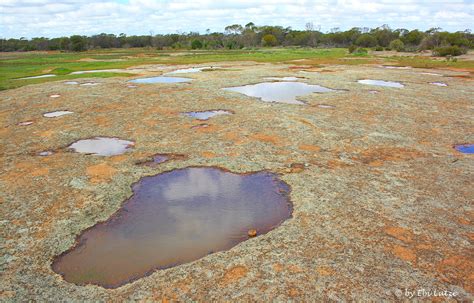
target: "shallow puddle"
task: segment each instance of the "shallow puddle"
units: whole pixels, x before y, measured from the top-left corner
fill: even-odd
[[[446,83],[442,82],[431,82],[428,84],[439,86],[445,87],[448,86]]]
[[[150,274],[153,270],[163,269],[194,261],[212,253],[229,249],[252,236],[264,234],[278,226],[292,215],[292,207],[289,198],[290,187],[273,174],[265,172],[243,174],[236,174],[216,168],[195,167],[175,170],[149,177],[144,177],[132,186],[133,194],[114,215],[104,222],[99,223],[79,235],[76,246],[55,259],[52,267],[54,271],[62,275],[66,281],[78,284],[96,284],[108,288],[114,288]]]
[[[321,108],[335,108],[335,106],[331,105],[323,104],[319,104],[318,107]]]
[[[412,67],[406,66],[396,66],[384,65],[381,67],[388,69],[409,69]]]
[[[51,74],[44,74],[46,75],[33,76],[29,77],[19,78],[19,80],[35,79],[42,78],[54,77],[57,75]]]
[[[69,111],[53,111],[55,112],[50,112],[43,114],[44,117],[51,118],[59,117],[64,115],[73,114],[73,112]]]
[[[474,144],[459,144],[461,145],[456,145],[455,148],[458,151],[462,153],[470,154],[474,154]]]
[[[72,149],[76,152],[95,155],[104,156],[110,156],[122,154],[126,152],[129,148],[134,146],[134,142],[117,138],[103,137],[94,137],[96,138],[86,139],[80,140],[72,144],[67,148]]]
[[[49,96],[51,98],[58,98],[62,95],[58,94],[54,94]]]
[[[425,72],[424,72],[419,73],[425,75],[438,76],[442,76],[442,74],[435,73]]]
[[[369,90],[369,93],[372,94],[377,94],[380,92],[376,90]]]
[[[100,84],[101,83],[93,82],[88,82],[80,84],[80,86],[95,86]]]
[[[53,155],[53,152],[51,151],[44,151],[37,154],[40,156],[48,156]]]
[[[65,82],[64,83],[64,84],[71,85],[76,85],[80,83],[76,81],[67,81]]]
[[[232,112],[224,110],[212,110],[210,111],[188,112],[184,113],[187,116],[198,119],[199,120],[207,120],[212,117],[219,115],[228,115],[233,114]]]
[[[334,90],[317,85],[313,85],[297,82],[266,82],[257,84],[237,87],[224,88],[224,90],[241,93],[251,97],[256,97],[266,102],[273,102],[293,104],[305,104],[305,103],[296,99],[297,96],[307,95],[313,93],[319,93],[332,92]]]
[[[21,126],[27,126],[33,124],[33,121],[22,121],[24,122],[20,122],[16,125]]]
[[[404,86],[404,85],[398,82],[387,81],[379,80],[375,80],[366,79],[362,80],[358,80],[357,82],[362,84],[369,85],[381,86],[397,88],[403,88]]]
[[[176,83],[189,82],[193,80],[189,78],[173,77],[169,77],[160,76],[156,77],[144,78],[131,80],[128,82],[137,83],[147,83],[145,84],[154,83]]]

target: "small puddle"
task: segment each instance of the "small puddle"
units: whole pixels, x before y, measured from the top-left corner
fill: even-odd
[[[58,98],[62,95],[58,94],[54,94],[49,96],[51,98]]]
[[[80,86],[95,86],[100,84],[101,83],[93,82],[88,82],[80,84]]]
[[[33,121],[22,121],[24,122],[20,122],[16,125],[21,126],[27,126],[33,124]]]
[[[51,151],[44,151],[37,154],[40,156],[49,156],[55,154]]]
[[[335,108],[335,106],[331,105],[323,104],[319,104],[318,107],[321,108]]]
[[[448,85],[446,83],[442,82],[430,82],[429,84],[438,86],[447,87]]]
[[[264,234],[277,227],[284,221],[291,217],[292,205],[289,199],[290,188],[274,174],[266,172],[239,174],[228,172],[218,168],[193,167],[191,168],[179,169],[152,176],[142,178],[132,186],[133,194],[114,215],[107,220],[85,230],[78,236],[74,247],[55,258],[52,267],[54,271],[62,275],[66,281],[81,285],[94,284],[109,288],[115,288],[148,275],[156,270],[168,268],[193,261],[212,253],[229,249],[252,236]]]
[[[71,85],[76,85],[80,83],[76,81],[67,81],[65,82],[64,83],[64,84]]]
[[[69,149],[73,149],[75,152],[103,156],[110,156],[122,154],[126,152],[129,148],[134,146],[134,142],[117,138],[103,137],[94,137],[96,138],[86,139],[80,140],[68,146]]]
[[[424,72],[419,73],[425,75],[438,76],[442,76],[442,74],[435,73],[425,72]]]
[[[238,87],[224,88],[224,90],[241,93],[251,97],[256,97],[265,102],[272,102],[292,104],[305,104],[305,103],[296,99],[297,96],[307,95],[313,93],[319,93],[332,92],[333,90],[322,86],[296,82],[266,82],[252,85],[247,85]]]
[[[225,110],[212,110],[210,111],[204,111],[192,112],[188,112],[184,113],[186,116],[194,118],[200,120],[207,120],[212,117],[219,115],[228,115],[233,114],[232,112]]]
[[[409,69],[412,67],[406,66],[396,66],[384,65],[381,67],[388,69]]]
[[[69,111],[56,111],[52,112],[44,113],[43,116],[48,118],[52,118],[59,117],[64,115],[73,114],[73,112]]]
[[[160,76],[156,77],[144,78],[131,80],[128,82],[137,83],[147,83],[145,84],[154,83],[176,83],[189,82],[193,80],[189,78],[173,77],[169,77]]]
[[[47,74],[43,75],[35,76],[20,78],[18,80],[36,79],[41,78],[55,77],[57,75],[51,74]]]
[[[139,86],[135,85],[127,85],[128,88],[136,88]]]
[[[381,86],[397,88],[403,88],[404,86],[404,85],[398,82],[387,81],[379,80],[375,80],[366,79],[362,80],[358,80],[357,82],[362,84],[369,85]]]
[[[372,94],[377,94],[380,92],[376,90],[369,90],[369,93]]]
[[[474,154],[474,144],[462,144],[458,145],[455,145],[455,149],[460,152],[463,153],[470,154]]]

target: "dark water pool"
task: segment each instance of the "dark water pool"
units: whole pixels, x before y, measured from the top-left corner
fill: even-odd
[[[176,170],[148,177],[144,177],[132,186],[133,194],[113,216],[85,231],[77,239],[77,246],[54,259],[53,270],[63,276],[66,281],[78,284],[96,284],[108,288],[114,288],[147,275],[155,270],[167,268],[193,261],[215,252],[229,249],[241,242],[248,239],[250,230],[256,230],[258,235],[264,234],[278,226],[292,215],[292,206],[289,199],[290,187],[273,174],[266,172],[243,174],[236,174],[215,168],[194,167]]]
[[[455,146],[455,149],[460,152],[470,154],[474,154],[474,144],[460,144]]]

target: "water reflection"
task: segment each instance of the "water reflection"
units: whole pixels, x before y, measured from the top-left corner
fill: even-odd
[[[215,168],[187,168],[143,178],[133,186],[133,195],[114,216],[86,231],[78,239],[79,245],[56,259],[52,268],[68,281],[80,284],[90,283],[110,287],[116,287],[140,278],[155,269],[171,267],[198,259],[210,253],[228,249],[247,239],[247,231],[255,228],[260,235],[276,227],[283,221],[291,216],[291,206],[288,196],[290,188],[274,175],[266,172],[242,175],[235,174]]]
[[[120,139],[116,138],[102,137],[94,137],[96,138],[80,140],[70,145],[68,148],[72,149],[77,152],[82,153],[104,156],[108,156],[117,155],[124,153],[128,149],[134,145],[134,142]]]
[[[375,80],[365,79],[363,80],[358,80],[358,83],[369,85],[381,86],[397,88],[403,88],[404,86],[404,85],[398,82],[387,81],[379,80]]]

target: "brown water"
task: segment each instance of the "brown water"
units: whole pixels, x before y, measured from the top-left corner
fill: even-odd
[[[206,168],[202,167],[181,169],[143,178],[132,186],[133,194],[111,218],[85,231],[78,237],[76,246],[56,258],[53,264],[53,270],[62,275],[66,281],[78,284],[96,284],[108,288],[114,288],[147,275],[155,270],[167,268],[196,260],[214,252],[227,250],[247,239],[249,230],[254,229],[261,235],[275,228],[291,216],[292,208],[289,198],[290,187],[273,174],[266,172],[247,174],[235,174],[216,168]]]

